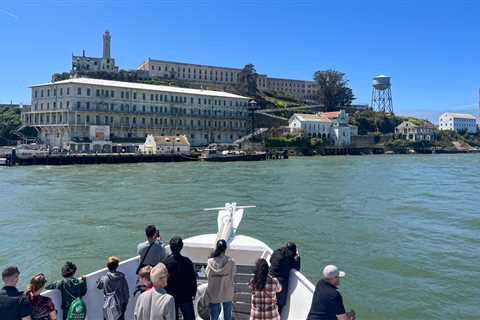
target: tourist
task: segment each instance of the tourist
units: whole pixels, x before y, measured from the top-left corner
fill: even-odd
[[[356,316],[354,311],[346,313],[344,308],[342,296],[337,290],[340,283],[340,278],[345,277],[345,272],[339,271],[337,267],[333,265],[327,265],[323,270],[322,279],[318,281],[314,293],[310,310],[308,315],[307,320],[355,320]]]
[[[175,300],[176,314],[178,320],[180,308],[184,320],[194,320],[195,318],[193,300],[195,298],[197,289],[197,278],[194,266],[191,260],[187,257],[181,255],[180,253],[183,247],[183,240],[179,237],[173,237],[169,242],[171,254],[165,260],[165,264],[168,270],[169,278],[167,287],[165,288],[167,292],[173,296]]]
[[[129,287],[124,273],[117,271],[119,263],[119,257],[112,256],[107,259],[106,267],[107,265],[108,270],[97,282],[97,289],[103,289],[104,295],[104,299],[103,310],[104,320],[124,320],[129,298]]]
[[[227,244],[225,240],[218,240],[215,248],[207,262],[207,270],[208,286],[206,292],[206,298],[209,304],[209,308],[210,320],[218,320],[222,305],[224,318],[224,320],[230,320],[232,317],[232,302],[234,294],[234,279],[236,271],[236,266],[233,259],[225,255]]]
[[[57,320],[57,314],[52,300],[48,297],[40,295],[43,290],[46,283],[47,279],[44,274],[41,273],[34,276],[31,280],[27,288],[26,295],[28,299],[32,306],[32,320]]]
[[[13,266],[5,268],[2,272],[2,279],[4,283],[4,287],[0,291],[0,315],[2,320],[31,320],[32,308],[30,303],[23,293],[17,290],[16,286],[18,282],[20,273],[17,267]]]
[[[62,299],[62,303],[61,307],[63,312],[63,319],[66,320],[67,316],[71,303],[75,300],[84,296],[87,292],[86,276],[83,276],[79,279],[74,277],[77,269],[76,265],[68,260],[62,268],[61,272],[64,279],[58,281],[50,284],[46,286],[46,289],[56,289],[60,290]]]
[[[168,271],[166,267],[163,263],[160,263],[152,268],[150,276],[153,284],[153,289],[143,292],[138,298],[135,306],[134,315],[134,320],[176,320],[175,303],[174,298],[164,290],[168,283]]]
[[[270,275],[269,274],[269,267],[267,261],[264,259],[258,259],[255,267],[254,278],[250,281],[249,285],[252,294],[251,305],[250,320],[265,320],[269,319],[274,320],[280,320],[280,316],[278,310],[276,295],[282,288],[278,280]]]
[[[300,270],[300,257],[295,243],[289,242],[285,246],[274,251],[270,259],[270,272],[272,276],[276,277],[279,281],[281,285],[282,289],[277,295],[277,300],[278,310],[281,315],[283,307],[287,304],[288,285],[289,277],[291,269]]]
[[[137,269],[137,275],[139,270],[145,266],[149,265],[153,267],[164,260],[167,255],[165,247],[160,238],[159,232],[154,225],[148,225],[145,230],[146,237],[146,241],[138,244],[137,248],[137,252],[140,256],[140,261],[139,265]]]
[[[138,274],[138,284],[133,294],[135,296],[140,293],[140,294],[153,288],[153,285],[150,279],[150,275],[152,267],[150,266],[146,266],[142,268],[141,268]]]

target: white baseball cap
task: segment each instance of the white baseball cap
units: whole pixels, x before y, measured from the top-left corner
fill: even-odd
[[[346,273],[344,271],[340,271],[337,266],[333,265],[327,265],[323,270],[322,274],[325,279],[332,279],[338,277],[345,277]]]

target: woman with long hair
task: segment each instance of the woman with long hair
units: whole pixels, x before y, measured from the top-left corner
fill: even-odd
[[[28,299],[32,306],[32,314],[31,316],[32,320],[56,320],[57,316],[54,304],[50,298],[39,295],[43,290],[47,280],[44,274],[41,273],[36,275],[31,279],[26,291],[27,300]]]
[[[227,247],[226,241],[222,239],[217,241],[215,249],[210,256],[207,262],[207,272],[208,284],[206,292],[206,298],[209,304],[209,312],[211,320],[218,320],[221,308],[223,308],[223,320],[232,320],[232,304],[234,293],[234,279],[236,272],[236,265],[233,259],[225,255]]]
[[[255,268],[254,276],[250,281],[249,286],[252,293],[251,305],[250,320],[280,320],[280,315],[278,311],[277,304],[276,294],[282,290],[282,288],[278,280],[269,274],[269,266],[266,260],[261,258],[257,260]]]

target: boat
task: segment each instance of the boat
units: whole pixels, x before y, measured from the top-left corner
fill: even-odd
[[[211,145],[203,150],[200,156],[200,160],[205,161],[215,161],[219,162],[238,161],[259,161],[267,159],[267,153],[258,151],[251,152],[247,152],[242,150],[235,149],[234,147],[228,146],[215,145]]]
[[[239,206],[235,203],[226,203],[224,207],[204,209],[208,211],[218,210],[217,224],[218,228],[217,233],[199,235],[184,239],[183,255],[191,259],[196,269],[198,277],[198,284],[197,295],[194,301],[196,320],[205,319],[205,310],[201,302],[207,286],[205,273],[207,258],[219,239],[225,239],[228,244],[227,254],[233,258],[237,265],[237,273],[235,279],[235,295],[233,303],[233,319],[249,319],[250,307],[250,293],[247,283],[253,276],[253,271],[256,259],[263,258],[269,261],[273,251],[269,246],[262,241],[249,236],[236,234],[245,210],[255,206]],[[289,290],[287,304],[282,310],[281,319],[306,319],[310,308],[314,290],[314,286],[300,271],[292,270],[289,279]],[[84,298],[87,308],[87,320],[103,320],[103,291],[96,289],[96,281],[108,270],[104,268],[86,275],[88,292]],[[131,296],[124,319],[132,320],[136,298],[132,297],[137,278],[136,272],[139,262],[139,255],[120,263],[118,270],[125,273],[129,286]],[[41,294],[50,297],[53,301],[58,311],[58,319],[62,318],[60,291],[56,290],[47,290]]]

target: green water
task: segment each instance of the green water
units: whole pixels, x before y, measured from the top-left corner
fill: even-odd
[[[163,238],[167,239],[174,235],[188,236],[216,232],[216,213],[203,212],[201,208],[221,206],[227,200],[258,207],[247,211],[239,231],[260,239],[275,248],[289,240],[297,242],[302,256],[302,270],[313,283],[317,282],[323,265],[334,262],[348,273],[340,288],[348,308],[354,308],[361,319],[480,319],[480,275],[480,155],[313,157],[276,161],[241,163],[178,163],[0,168],[0,268],[13,263],[20,266],[23,278],[22,285],[33,273],[44,272],[52,279],[58,277],[60,266],[66,260],[73,260],[79,267],[79,273],[87,273],[102,267],[106,256],[114,254],[127,259],[135,254],[136,243],[142,240],[144,225],[154,223],[159,227]]]

